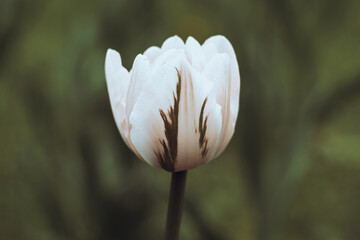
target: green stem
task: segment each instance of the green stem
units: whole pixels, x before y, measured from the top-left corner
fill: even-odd
[[[172,177],[170,193],[168,209],[166,227],[165,236],[165,240],[178,240],[179,236],[180,225],[183,205],[184,196],[186,180],[187,171],[182,171],[180,172],[173,172]]]

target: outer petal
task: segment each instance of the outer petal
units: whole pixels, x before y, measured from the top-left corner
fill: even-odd
[[[189,66],[187,67],[183,67],[180,71],[181,78],[180,111],[179,118],[178,155],[176,167],[176,171],[190,169],[205,163],[214,157],[219,141],[221,132],[222,124],[221,109],[220,105],[216,103],[216,99],[214,89],[214,83],[207,79],[193,67]]]
[[[165,111],[174,105],[174,97],[176,93],[178,78],[176,69],[177,67],[176,63],[168,63],[160,68],[153,78],[145,84],[144,90],[140,95],[130,115],[130,122],[132,126],[130,134],[131,139],[135,147],[145,161],[154,166],[161,167],[159,162],[157,153],[163,149],[162,141],[166,139],[163,119],[160,113],[161,110]]]
[[[235,114],[235,120],[231,124],[235,127],[235,123],[238,112],[239,106],[240,84],[240,77],[239,68],[235,53],[233,48],[231,44],[224,36],[219,35],[211,37],[205,41],[205,44],[210,43],[214,44],[216,47],[219,53],[225,53],[229,55],[231,62],[231,103],[230,101],[231,107],[231,111],[234,116]]]
[[[230,104],[231,100],[231,92],[233,88],[231,78],[231,69],[229,56],[226,54],[218,54],[210,60],[204,70],[204,75],[209,79],[214,82],[215,86],[214,90],[216,93],[217,102],[221,105],[222,109],[222,120],[223,124],[221,133],[220,142],[216,154],[217,155],[222,152],[227,145],[231,138],[234,132],[234,126],[232,123],[236,121],[236,116],[231,112],[231,108]]]
[[[122,137],[129,147],[128,138],[128,124],[127,124],[125,111],[126,95],[129,84],[129,80],[130,76],[129,73],[122,65],[120,54],[114,50],[108,49],[106,54],[105,63],[105,72],[110,101],[115,121]]]

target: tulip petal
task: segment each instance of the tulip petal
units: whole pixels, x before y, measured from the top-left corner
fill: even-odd
[[[184,47],[184,43],[182,39],[176,35],[171,37],[170,37],[164,41],[164,42],[161,47],[162,50],[165,51],[172,49],[183,49]]]
[[[210,42],[205,42],[202,46],[204,56],[207,62],[214,56],[217,54],[218,54],[218,52],[214,44]]]
[[[173,63],[168,63],[160,68],[151,80],[146,83],[143,91],[135,104],[132,112],[130,118],[131,129],[130,134],[131,139],[135,147],[145,161],[154,166],[161,167],[160,162],[159,164],[157,153],[163,150],[163,142],[166,138],[165,134],[164,121],[161,111],[165,112],[168,109],[173,108],[176,102],[178,77],[176,69],[177,65]],[[167,170],[171,171],[170,166]]]
[[[233,115],[237,116],[238,111],[239,107],[240,83],[240,77],[239,68],[237,60],[236,55],[232,46],[228,39],[226,37],[219,35],[211,37],[205,41],[205,45],[207,43],[211,43],[215,45],[219,53],[225,53],[229,55],[231,62],[231,79],[232,83],[231,92],[231,101],[230,103],[231,107],[231,111]],[[235,122],[231,123],[235,126]],[[235,119],[236,121],[236,116]]]
[[[129,147],[128,138],[128,130],[125,111],[126,97],[127,91],[129,84],[129,72],[122,66],[121,57],[119,53],[112,49],[108,49],[106,54],[105,65],[105,72],[110,101],[115,121],[122,137]]]
[[[185,51],[189,61],[192,66],[199,71],[202,71],[203,68],[205,63],[205,60],[202,47],[201,46],[193,37],[188,37],[185,47]]]
[[[206,40],[204,45],[210,43],[215,45],[219,53],[223,53],[228,55],[230,59],[230,75],[227,79],[231,78],[226,87],[229,90],[225,90],[226,102],[225,106],[230,106],[230,111],[223,110],[223,114],[226,114],[223,118],[223,131],[217,155],[221,153],[224,149],[230,140],[233,134],[237,117],[239,106],[240,84],[240,77],[238,65],[235,53],[231,44],[224,36],[214,36]],[[218,66],[216,62],[221,60],[214,59],[212,63],[206,66],[208,72],[212,72],[211,68]],[[209,73],[211,75],[217,75]],[[228,120],[226,122],[224,118]],[[223,104],[220,105],[224,106]],[[215,79],[215,77],[212,78]]]
[[[154,74],[159,70],[159,68],[170,61],[174,61],[174,59],[180,59],[185,58],[184,50],[182,49],[172,49],[163,53],[155,60],[151,66],[151,73]]]
[[[150,65],[155,61],[157,57],[158,57],[162,54],[162,50],[158,47],[156,46],[152,46],[150,47],[144,52],[144,56],[146,56],[150,63]]]
[[[216,154],[217,155],[222,152],[230,140],[234,132],[234,127],[232,124],[236,119],[236,115],[232,114],[230,105],[231,97],[231,90],[232,86],[231,75],[231,69],[229,56],[226,54],[218,54],[212,58],[206,66],[203,73],[206,77],[212,81],[215,85],[214,89],[217,103],[221,106],[222,116],[222,128],[219,145]]]
[[[145,83],[149,81],[150,77],[150,68],[148,59],[144,56],[144,55],[140,54],[135,58],[132,70],[130,79],[130,83],[127,95],[126,106],[126,114],[128,120],[129,118],[132,110],[139,96],[143,90]]]
[[[189,66],[188,68],[183,68],[180,73],[182,82],[181,85],[181,90],[179,122],[179,135],[178,156],[177,160],[176,171],[180,171],[190,169],[205,163],[212,159],[216,152],[219,142],[221,132],[222,124],[221,109],[220,105],[216,103],[216,97],[213,90],[215,84],[207,79],[193,67]]]

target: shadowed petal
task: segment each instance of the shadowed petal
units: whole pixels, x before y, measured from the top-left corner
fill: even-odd
[[[231,91],[231,101],[230,103],[231,107],[231,111],[233,115],[237,116],[238,111],[239,107],[240,82],[240,77],[239,68],[235,53],[233,48],[230,42],[224,36],[218,35],[216,36],[211,37],[204,43],[211,43],[215,45],[219,53],[225,53],[229,55],[231,63],[231,86],[232,84]],[[235,125],[235,121],[232,123],[234,127]],[[235,119],[236,121],[236,116]]]
[[[128,130],[125,111],[126,97],[127,91],[129,84],[129,72],[122,66],[120,54],[114,50],[108,49],[106,54],[105,65],[105,72],[110,101],[115,121],[119,130],[121,135],[126,143],[129,145],[127,140],[128,134]]]
[[[232,123],[236,120],[236,115],[232,114],[230,105],[231,97],[232,86],[231,75],[231,69],[229,56],[226,54],[218,54],[211,59],[205,68],[203,74],[215,84],[214,90],[216,95],[216,99],[217,103],[221,105],[222,110],[222,129],[221,133],[219,146],[217,150],[216,155],[222,152],[227,145],[231,138],[234,132],[234,127]]]
[[[233,48],[230,42],[223,36],[217,35],[219,36],[214,36],[205,41],[205,44],[210,44],[210,43],[215,45],[219,53],[224,53],[228,55],[230,59],[230,81],[231,81],[229,89],[230,99],[229,106],[230,104],[230,112],[231,116],[229,118],[229,123],[232,128],[235,128],[235,125],[239,108],[240,83],[240,78],[239,69],[235,53]],[[218,154],[225,148],[232,135],[234,130],[231,130],[230,127],[227,127],[224,134],[222,138],[222,142]]]

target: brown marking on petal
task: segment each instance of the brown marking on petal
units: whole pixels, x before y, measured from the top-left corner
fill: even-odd
[[[205,117],[205,121],[204,118],[204,112],[205,106],[207,102],[207,98],[206,97],[202,105],[199,118],[199,131],[200,135],[199,140],[199,146],[201,150],[202,155],[203,159],[206,155],[208,151],[208,145],[207,147],[208,141],[209,140],[205,137],[207,128],[207,124],[208,116]]]
[[[179,109],[181,86],[181,76],[177,68],[176,69],[178,77],[178,81],[176,87],[176,93],[173,92],[174,105],[170,107],[166,114],[161,108],[159,111],[164,123],[164,129],[165,135],[167,142],[163,139],[159,139],[160,142],[163,148],[162,154],[160,149],[159,152],[155,152],[156,155],[162,168],[168,171],[174,171],[177,156],[178,134],[178,125]]]

